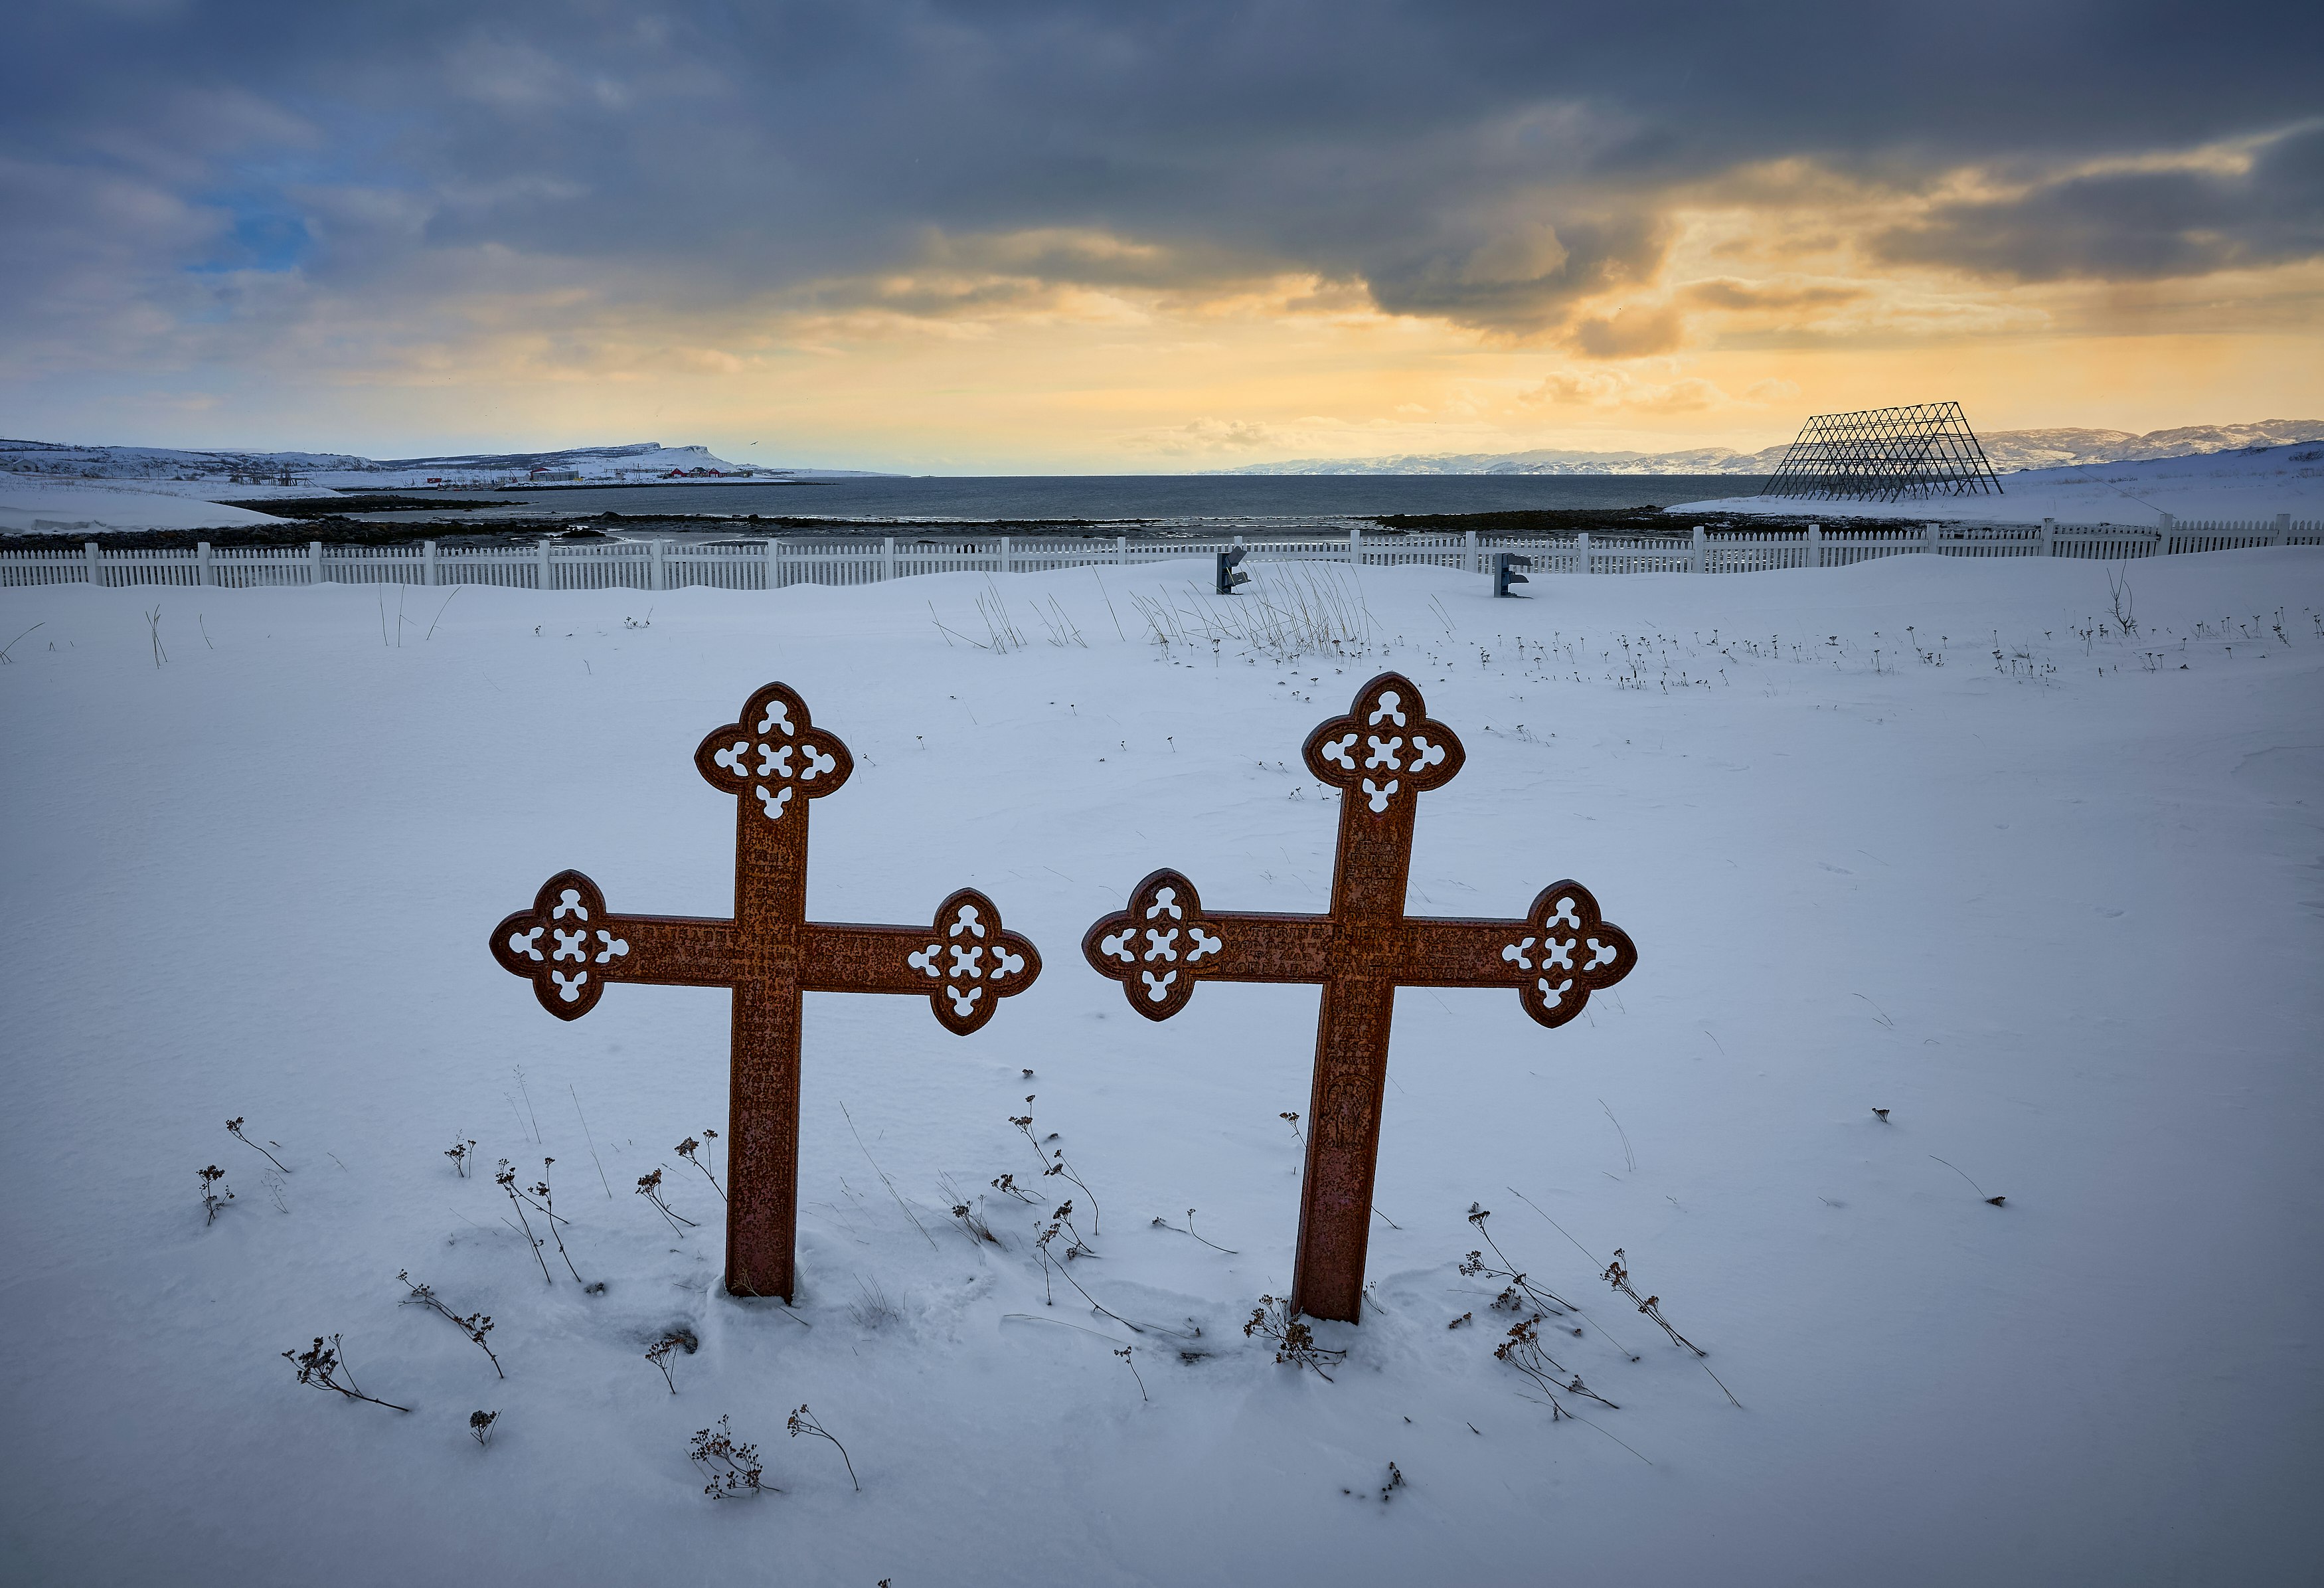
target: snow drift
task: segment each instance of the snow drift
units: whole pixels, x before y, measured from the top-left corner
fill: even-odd
[[[2320,1223],[2319,794],[2324,780],[2324,553],[2291,548],[2104,566],[1904,558],[1822,572],[1541,579],[1517,602],[1451,571],[1263,569],[1244,604],[1337,578],[1357,597],[1281,643],[1154,643],[1139,602],[1201,618],[1208,566],[742,592],[0,590],[0,707],[9,1250],[3,1555],[16,1581],[390,1583],[440,1572],[494,1583],[661,1581],[943,1583],[2010,1583],[2294,1580],[2315,1559]],[[1411,909],[1508,916],[1556,877],[1582,879],[1639,945],[1638,971],[1567,1029],[1545,1033],[1505,993],[1406,992],[1397,1004],[1364,1324],[1318,1326],[1335,1382],[1280,1364],[1242,1322],[1288,1281],[1315,992],[1219,984],[1157,1027],[1075,961],[1078,935],[1155,865],[1181,866],[1220,908],[1321,909],[1336,813],[1298,770],[1302,737],[1385,667],[1409,673],[1468,743],[1467,770],[1420,811]],[[733,1301],[717,1288],[721,1198],[674,1145],[725,1123],[726,996],[625,985],[574,1025],[553,1020],[485,953],[487,929],[561,866],[587,870],[617,909],[724,913],[733,806],[695,774],[692,747],[770,677],[794,684],[856,756],[854,779],[816,811],[808,909],[816,919],[917,921],[954,885],[982,887],[1046,951],[1043,980],[973,1039],[943,1035],[917,1000],[811,996],[807,1002],[799,1306]],[[1473,1204],[1532,1282],[1576,1305],[1539,1325],[1555,1356],[1611,1402],[1563,1421],[1491,1349],[1519,1321],[1463,1263]],[[1074,1277],[1138,1334],[1043,1279],[1027,1243],[1058,1197],[1038,1154],[1063,1149],[1098,1200]],[[724,1416],[782,1492],[714,1502],[687,1449]],[[527,1244],[492,1169],[549,1177],[581,1284]],[[360,1387],[409,1415],[316,1393],[279,1353],[337,1333]],[[1710,1358],[1679,1352],[1600,1278],[1618,1247],[1634,1283]],[[492,1324],[505,1376],[397,1274]],[[828,1445],[785,1434],[802,1403],[846,1445],[862,1492]],[[196,1171],[216,1164],[235,1198],[206,1224]],[[634,1188],[660,1168],[682,1237]]]

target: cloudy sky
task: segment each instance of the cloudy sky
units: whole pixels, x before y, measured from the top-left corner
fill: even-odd
[[[2324,6],[2114,4],[1463,4],[1457,0],[1065,5],[1039,0],[315,5],[314,0],[31,2],[12,15],[0,126],[0,433],[51,439],[408,452],[662,439],[766,461],[931,471],[1185,470],[1299,456],[1771,444],[1812,411],[1957,396],[1982,429],[2080,424],[2131,429],[2324,414]]]

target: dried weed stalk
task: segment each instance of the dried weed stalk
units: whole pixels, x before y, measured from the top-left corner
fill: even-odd
[[[464,1317],[447,1307],[428,1285],[411,1282],[407,1271],[399,1271],[397,1278],[405,1284],[410,1293],[402,1305],[422,1304],[462,1330],[487,1356],[494,1367],[498,1376],[504,1379],[505,1374],[485,1338],[493,1327],[493,1318],[479,1312]]]
[[[706,1161],[706,1150],[702,1142],[690,1136],[676,1146],[675,1152],[701,1171],[723,1201],[726,1200],[726,1196]],[[715,1140],[717,1134],[715,1130],[706,1128],[702,1134],[705,1140]],[[696,1156],[697,1149],[705,1152],[705,1158]]]
[[[1559,1316],[1579,1310],[1572,1304],[1529,1280],[1526,1272],[1517,1270],[1498,1246],[1486,1226],[1491,1214],[1474,1204],[1467,1217],[1499,1261],[1499,1268],[1485,1260],[1480,1251],[1468,1252],[1459,1269],[1465,1276],[1504,1279],[1508,1283],[1491,1305],[1496,1308],[1514,1312],[1533,1309]]]
[[[1537,1330],[1541,1318],[1537,1316],[1511,1326],[1505,1340],[1494,1348],[1494,1356],[1533,1380],[1547,1394],[1553,1411],[1553,1421],[1574,1416],[1558,1398],[1562,1393],[1583,1396],[1618,1410],[1618,1406],[1585,1386],[1581,1376],[1554,1361]]]
[[[790,1436],[795,1437],[806,1435],[822,1438],[833,1444],[842,1455],[854,1488],[860,1493],[861,1485],[853,1470],[852,1462],[843,1445],[814,1417],[805,1403],[788,1417],[788,1426]]]
[[[1323,1367],[1338,1365],[1346,1357],[1346,1351],[1323,1348],[1317,1344],[1306,1322],[1291,1313],[1287,1300],[1265,1295],[1243,1328],[1246,1336],[1260,1335],[1275,1343],[1277,1363],[1287,1363],[1314,1371],[1327,1381],[1334,1381]]]
[[[553,1277],[546,1267],[545,1257],[540,1250],[544,1243],[532,1234],[525,1211],[525,1202],[517,1191],[515,1173],[508,1159],[499,1159],[499,1168],[495,1177],[496,1183],[503,1189],[519,1218],[522,1233],[536,1255],[546,1283],[553,1284]]]
[[[1636,1303],[1637,1310],[1663,1329],[1674,1343],[1691,1352],[1734,1406],[1740,1409],[1740,1403],[1712,1371],[1700,1361],[1709,1354],[1676,1331],[1660,1312],[1660,1297],[1652,1294],[1641,1299],[1630,1283],[1628,1272],[1624,1264],[1625,1251],[1618,1248],[1601,1276],[1608,1280],[1613,1289]]]
[[[1022,1202],[1038,1205],[1039,1199],[1015,1184],[1013,1174],[1005,1173],[991,1182],[992,1187]]]
[[[249,1140],[243,1131],[245,1117],[237,1117],[227,1122],[226,1127],[235,1138],[269,1159],[278,1170],[287,1175],[291,1171],[277,1159],[268,1149]]]
[[[206,1212],[206,1226],[214,1222],[217,1216],[234,1197],[231,1188],[223,1185],[224,1171],[213,1164],[197,1171],[201,1186],[202,1202]]]
[[[341,1354],[341,1337],[337,1333],[326,1339],[316,1336],[309,1352],[285,1351],[280,1354],[295,1365],[300,1384],[337,1393],[346,1399],[362,1401],[408,1413],[410,1408],[372,1397],[359,1390]]]
[[[1054,1160],[1032,1131],[1032,1115],[1012,1116],[1010,1122],[1018,1128],[1044,1163],[1044,1177],[1061,1177],[1077,1186],[1089,1202],[1093,1224],[1092,1235],[1101,1233],[1102,1213],[1096,1198],[1085,1182],[1069,1164],[1061,1148],[1054,1155]]]
[[[755,1444],[738,1443],[732,1438],[728,1417],[722,1415],[714,1429],[700,1429],[693,1436],[689,1459],[706,1478],[705,1493],[716,1500],[752,1497],[772,1488],[761,1483],[762,1469]]]
[[[1222,1247],[1202,1236],[1194,1227],[1194,1217],[1197,1210],[1191,1207],[1186,1210],[1188,1223],[1185,1229],[1180,1230],[1160,1216],[1156,1216],[1151,1222],[1153,1227],[1161,1227],[1176,1233],[1185,1233],[1214,1250],[1228,1255],[1239,1255],[1237,1251]]]
[[[673,1369],[675,1355],[682,1350],[690,1355],[696,1348],[697,1343],[690,1334],[670,1333],[661,1336],[650,1344],[644,1353],[646,1359],[662,1373],[670,1394],[676,1395]]]
[[[1133,1360],[1133,1347],[1124,1346],[1113,1351],[1112,1354],[1123,1361],[1132,1372],[1140,1390],[1142,1402],[1151,1401],[1142,1380],[1142,1375],[1139,1374]]]
[[[518,1195],[545,1214],[553,1239],[576,1283],[583,1283],[586,1290],[593,1294],[602,1290],[602,1285],[592,1289],[582,1280],[562,1241],[558,1224],[569,1224],[571,1221],[555,1214],[553,1206],[553,1195],[546,1173],[555,1161],[553,1158],[543,1157],[543,1177],[527,1193],[520,1191]]]
[[[698,1227],[696,1223],[675,1214],[663,1198],[662,1190],[663,1170],[659,1166],[638,1180],[637,1194],[646,1197],[669,1223],[674,1232],[683,1237],[684,1228]]]

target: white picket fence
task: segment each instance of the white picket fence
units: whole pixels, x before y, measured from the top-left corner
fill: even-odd
[[[936,572],[1024,573],[1080,568],[1126,568],[1243,548],[1250,561],[1325,560],[1365,567],[1429,566],[1489,574],[1499,551],[1525,556],[1535,574],[1727,573],[1843,566],[1895,554],[2120,559],[2274,545],[2324,545],[2324,523],[2279,515],[2273,522],[2173,523],[2153,530],[2111,526],[1930,524],[1908,530],[1716,531],[1695,527],[1689,538],[1642,536],[1350,533],[1304,539],[952,538],[942,540],[878,539],[563,541],[479,548],[444,545],[363,546],[140,548],[0,551],[0,586],[86,583],[104,587],[157,586],[249,587],[331,583],[659,591],[692,586],[758,590],[801,585],[858,585]]]

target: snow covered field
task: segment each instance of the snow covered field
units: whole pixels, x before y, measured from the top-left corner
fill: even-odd
[[[2324,552],[2285,548],[2135,564],[2126,635],[2101,564],[1898,557],[1838,571],[1541,579],[1520,604],[1438,569],[1364,571],[1371,639],[1291,660],[1150,641],[1130,599],[1188,594],[1205,566],[733,593],[402,592],[374,589],[0,590],[0,706],[7,1257],[0,1571],[18,1583],[2274,1583],[2307,1578],[2319,1547],[2324,928]],[[1363,1325],[1319,1325],[1336,1381],[1277,1364],[1240,1323],[1289,1280],[1315,992],[1213,984],[1158,1026],[1081,964],[1078,936],[1156,865],[1185,869],[1215,908],[1323,909],[1335,810],[1297,768],[1305,732],[1393,666],[1467,742],[1467,769],[1420,808],[1412,909],[1506,917],[1559,876],[1581,879],[1640,946],[1638,971],[1564,1029],[1543,1031],[1505,993],[1404,992],[1398,1004]],[[719,1198],[673,1145],[725,1122],[726,995],[625,985],[568,1026],[489,959],[486,931],[562,866],[589,872],[617,911],[724,913],[733,806],[694,772],[694,745],[768,679],[789,681],[855,752],[853,780],[816,808],[809,910],[818,919],[920,922],[954,886],[982,887],[1046,953],[1042,980],[971,1039],[944,1035],[918,999],[807,998],[798,1308],[721,1294]],[[1503,1251],[1584,1314],[1548,1320],[1556,1357],[1612,1402],[1562,1422],[1491,1349],[1514,1320],[1461,1265],[1475,1201]],[[1009,1117],[1030,1113],[1096,1194],[1074,1278],[1142,1336],[1044,1287],[1029,1245],[1038,1213],[990,1187],[1004,1172],[1050,1188]],[[495,1160],[534,1178],[544,1157],[583,1287],[507,1226]],[[782,1492],[725,1504],[705,1498],[687,1443],[723,1415]],[[302,1389],[280,1353],[337,1332],[361,1388],[409,1415]],[[1598,1278],[1614,1249],[1707,1362],[1674,1348]],[[399,1269],[493,1324],[499,1362],[405,1296]],[[939,633],[989,634],[976,598],[1002,599],[1028,647],[994,655]],[[1260,577],[1279,600],[1355,582],[1329,569]],[[861,1493],[831,1445],[784,1434],[802,1402],[847,1446]],[[195,1170],[216,1163],[235,1199],[206,1225]],[[632,1187],[662,1166],[682,1240]],[[643,1351],[682,1327],[674,1398]],[[953,1187],[990,1220],[999,1248],[954,1223]]]
[[[290,521],[246,508],[208,501],[201,493],[218,491],[219,486],[194,482],[69,479],[0,473],[0,533],[59,533],[95,531],[211,529],[286,523]],[[234,486],[236,496],[312,496],[315,492],[298,488]]]
[[[2004,494],[1905,503],[1840,503],[1757,495],[1676,504],[1668,512],[1798,514],[2035,524],[2047,518],[2075,524],[2109,523],[2154,529],[2166,512],[2182,521],[2262,522],[2287,512],[2295,520],[2324,519],[2324,444],[2310,442],[2200,455],[2015,472],[1999,476]]]

